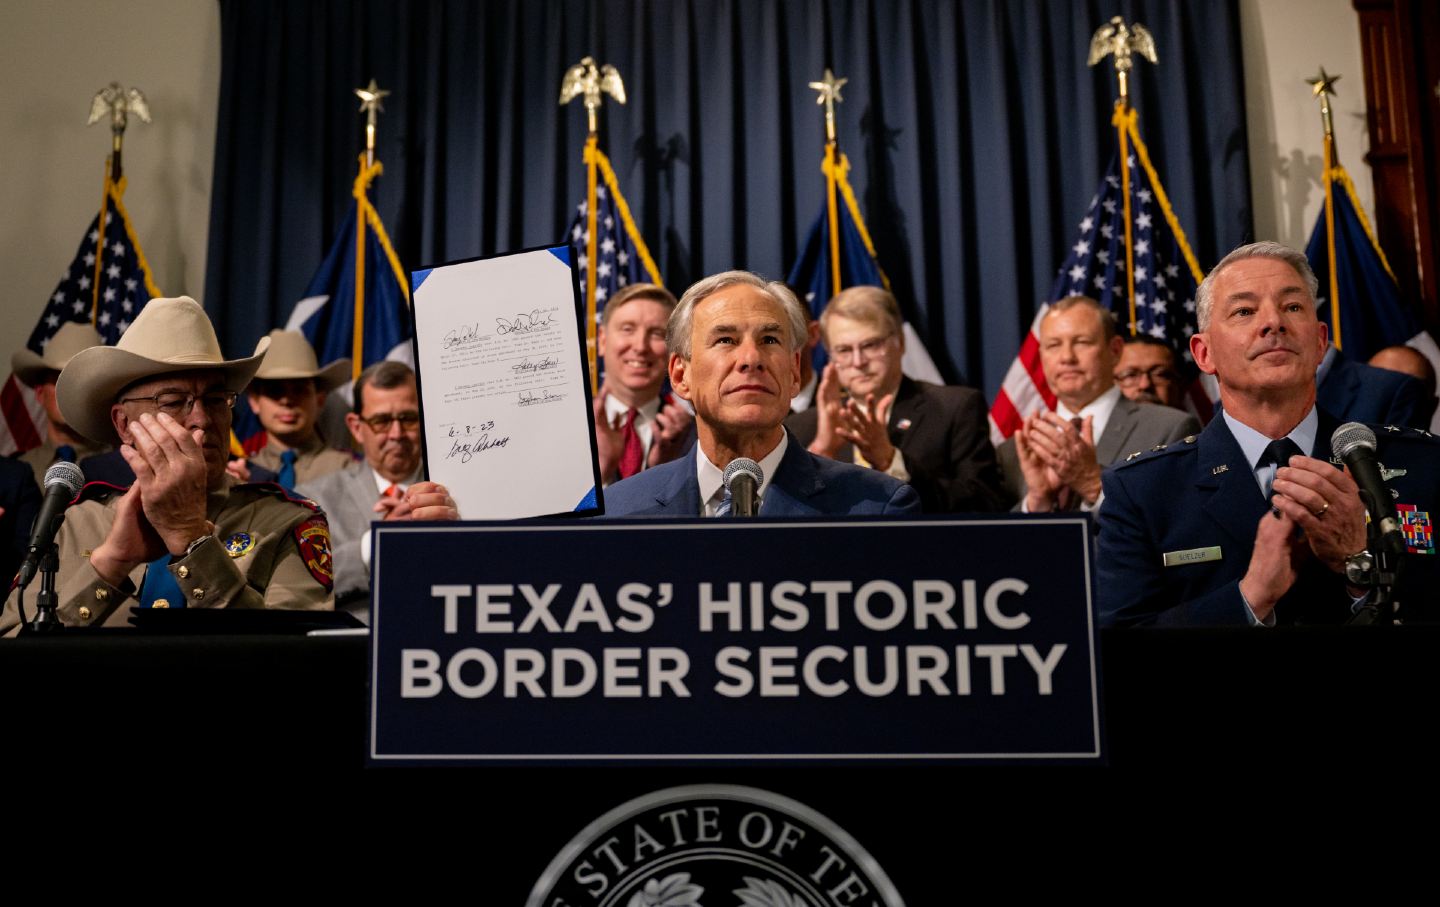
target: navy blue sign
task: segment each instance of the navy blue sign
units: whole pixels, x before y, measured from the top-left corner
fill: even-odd
[[[371,760],[378,761],[677,761],[1099,759],[1101,740],[1088,522],[1074,518],[834,522],[703,520],[675,522],[376,524],[373,553]]]

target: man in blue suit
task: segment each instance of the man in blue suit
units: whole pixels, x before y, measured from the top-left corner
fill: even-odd
[[[608,516],[715,516],[730,511],[722,473],[731,461],[741,457],[758,461],[763,474],[759,495],[761,516],[805,516],[918,513],[919,500],[911,487],[879,472],[814,456],[787,436],[783,423],[800,382],[800,354],[807,335],[807,316],[802,306],[782,283],[768,282],[749,272],[731,271],[705,278],[686,291],[668,322],[669,375],[673,391],[694,406],[697,442],[685,457],[657,466],[610,486],[604,496]]]
[[[1351,360],[1330,345],[1316,373],[1318,406],[1343,421],[1353,421],[1419,428],[1429,428],[1429,399],[1421,382],[1407,375]]]
[[[1366,590],[1348,585],[1344,568],[1367,547],[1365,509],[1354,481],[1331,460],[1330,438],[1337,421],[1316,407],[1315,369],[1327,347],[1326,330],[1313,311],[1316,280],[1304,256],[1275,242],[1246,245],[1227,255],[1203,281],[1196,295],[1198,332],[1191,337],[1191,351],[1200,370],[1217,376],[1224,410],[1201,435],[1139,457],[1105,474],[1105,504],[1100,517],[1097,581],[1102,622],[1109,624],[1256,625],[1345,622],[1365,599]],[[1410,588],[1424,592],[1400,602],[1417,606],[1409,616],[1429,617],[1422,610],[1432,598],[1436,559],[1431,515],[1440,501],[1440,443],[1424,432],[1394,427],[1377,431],[1386,481],[1403,516],[1409,548]]]

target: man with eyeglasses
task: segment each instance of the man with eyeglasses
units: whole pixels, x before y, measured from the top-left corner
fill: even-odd
[[[1085,296],[1070,296],[1051,305],[1040,325],[1040,359],[1046,382],[1057,398],[1056,411],[1038,410],[997,450],[1007,483],[1021,500],[1021,509],[1030,512],[1093,510],[1101,504],[1103,469],[1135,452],[1161,448],[1169,443],[1199,433],[1200,427],[1195,416],[1166,407],[1125,399],[1116,383],[1115,372],[1124,344],[1117,331],[1114,316],[1097,301]]]
[[[1115,379],[1124,397],[1135,402],[1167,406],[1179,409],[1185,409],[1183,398],[1184,379],[1177,365],[1174,352],[1169,345],[1158,339],[1145,334],[1124,339],[1125,344],[1116,368]]]
[[[824,368],[813,408],[791,416],[786,423],[798,440],[814,454],[870,467],[914,486],[926,513],[989,512],[1004,510],[1014,501],[1005,491],[988,433],[987,409],[981,393],[969,388],[935,385],[910,379],[901,372],[904,343],[900,313],[894,296],[882,288],[862,285],[842,291],[828,303],[820,319],[821,336],[832,361]]]
[[[364,451],[365,460],[300,486],[299,492],[318,501],[330,520],[334,548],[336,608],[369,622],[369,566],[370,524],[377,520],[418,519],[459,519],[453,500],[441,485],[420,481],[421,462],[419,402],[415,374],[406,364],[392,361],[383,361],[366,368],[355,382],[353,411],[347,415],[347,424],[354,440]]]
[[[58,404],[70,426],[92,441],[116,445],[137,478],[128,489],[92,482],[69,509],[59,537],[58,616],[66,625],[125,625],[136,608],[245,608],[324,609],[332,607],[329,538],[325,517],[312,502],[291,497],[275,485],[240,485],[225,472],[232,405],[265,356],[265,341],[250,358],[225,361],[209,318],[193,299],[151,299],[115,347],[97,346],[78,352],[63,369],[56,386]],[[0,619],[0,631],[12,630],[21,620],[18,597],[13,595]]]

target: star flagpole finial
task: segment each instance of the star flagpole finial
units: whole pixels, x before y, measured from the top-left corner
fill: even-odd
[[[1322,121],[1326,136],[1333,137],[1333,123],[1331,106],[1329,101],[1330,97],[1339,95],[1333,84],[1342,76],[1328,74],[1321,65],[1318,75],[1306,82],[1312,87],[1312,95],[1320,101]]]
[[[354,93],[361,101],[359,112],[367,114],[366,131],[366,156],[367,166],[373,165],[376,131],[379,113],[384,111],[383,98],[391,94],[391,91],[381,89],[373,77],[367,86],[355,89]]]
[[[849,78],[836,78],[831,69],[827,66],[822,80],[809,82],[807,87],[819,93],[816,101],[817,105],[824,105],[826,110],[826,127],[827,141],[833,144],[836,140],[834,106],[836,102],[843,102],[841,90]]]

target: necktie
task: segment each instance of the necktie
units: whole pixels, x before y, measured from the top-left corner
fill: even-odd
[[[723,487],[723,496],[714,513],[714,517],[719,518],[731,517],[733,503],[731,493],[729,487]]]
[[[296,451],[291,448],[282,452],[281,457],[281,467],[278,474],[278,483],[288,490],[294,489],[296,479],[295,470],[297,455]]]
[[[72,446],[67,444],[63,444],[56,447],[56,458],[58,461],[71,462],[76,462],[76,449]]]
[[[636,474],[641,470],[643,455],[643,448],[639,435],[635,428],[635,421],[639,412],[634,408],[629,408],[622,431],[622,452],[619,464],[619,473],[621,478],[627,478]]]
[[[1269,466],[1274,466],[1277,471],[1279,467],[1288,465],[1289,459],[1293,456],[1300,456],[1304,454],[1297,443],[1287,437],[1270,442],[1262,454],[1258,465],[1262,467]],[[1267,479],[1264,484],[1264,492],[1267,502],[1271,495],[1271,486],[1274,480],[1275,470],[1271,470]]]
[[[399,485],[392,483],[383,491],[381,497],[392,498],[396,498],[402,496],[403,492]]]
[[[145,608],[159,607],[164,608],[185,608],[186,604],[184,596],[174,578],[167,568],[173,557],[167,553],[151,562],[147,567],[139,595],[140,607]]]

